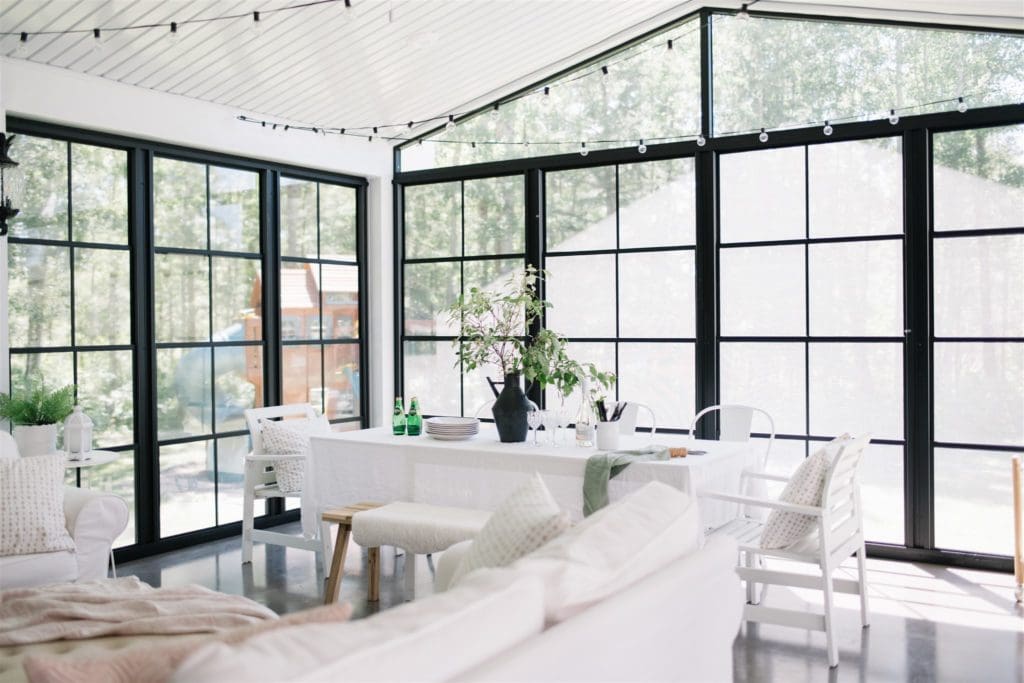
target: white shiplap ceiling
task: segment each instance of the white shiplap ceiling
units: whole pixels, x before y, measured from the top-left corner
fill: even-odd
[[[348,9],[342,0],[286,11],[273,11],[300,4],[304,0],[0,0],[0,31],[30,33],[26,49],[18,51],[18,36],[3,37],[0,54],[103,77],[127,84],[234,107],[243,113],[300,123],[350,127],[423,119],[480,105],[700,7],[696,0],[354,0]],[[801,2],[762,0],[756,9],[956,22],[1021,28],[1024,0],[844,0]],[[103,32],[102,47],[97,51],[91,29],[174,22],[179,24],[179,36],[172,41],[167,27]],[[206,23],[189,21],[235,14],[246,17]],[[261,34],[252,32],[252,11],[261,12]],[[41,31],[86,30],[73,35],[31,35]],[[739,6],[731,0],[719,6]]]

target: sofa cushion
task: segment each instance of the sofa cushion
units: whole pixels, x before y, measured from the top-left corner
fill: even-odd
[[[75,545],[66,527],[63,504],[65,463],[63,455],[46,455],[0,460],[0,499],[4,507],[0,513],[0,556],[7,556],[75,550]]]
[[[75,581],[78,576],[78,566],[75,553],[70,551],[61,551],[0,557],[0,590],[28,587],[38,585]]]
[[[533,551],[565,531],[570,525],[569,515],[561,510],[539,475],[535,473],[531,478],[503,500],[474,539],[468,550],[455,570],[450,583],[455,586],[462,577],[477,569],[505,566]]]
[[[297,626],[262,635],[237,646],[213,644],[194,654],[179,668],[172,680],[181,683],[220,683],[230,679],[255,683],[259,681],[444,681],[539,633],[543,627],[543,587],[535,577],[519,577],[506,568],[476,572],[450,591],[391,609],[367,618],[343,624]]]
[[[435,592],[443,592],[452,586],[452,580],[456,570],[472,544],[472,540],[467,540],[452,546],[442,553],[437,560],[434,575],[434,588]]]
[[[260,420],[261,443],[263,452],[267,454],[294,455],[306,455],[310,449],[310,435],[330,433],[330,425],[322,415],[312,419],[271,420],[267,419]],[[273,462],[277,486],[284,493],[301,493],[303,484],[305,464],[302,458],[286,458]]]
[[[681,557],[699,548],[703,542],[698,507],[690,496],[660,482],[652,482],[597,512],[510,567],[513,571],[541,578],[545,586],[545,611],[549,623],[561,622],[606,597],[614,594]]]

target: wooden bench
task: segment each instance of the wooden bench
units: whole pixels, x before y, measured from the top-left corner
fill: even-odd
[[[325,596],[325,604],[331,604],[337,601],[353,518],[356,513],[381,507],[381,503],[364,502],[341,508],[327,510],[322,516],[322,522],[338,524],[336,539]],[[368,561],[369,583],[367,600],[372,601],[379,601],[379,569],[380,547],[368,548]]]

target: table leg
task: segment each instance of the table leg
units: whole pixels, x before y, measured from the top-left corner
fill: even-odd
[[[368,563],[367,567],[368,575],[368,595],[367,600],[371,602],[379,601],[380,577],[380,547],[372,547],[368,549]]]
[[[351,529],[350,525],[339,523],[338,528],[335,546],[331,564],[330,574],[325,593],[325,604],[332,604],[336,602],[339,594],[343,571],[344,561],[347,550],[347,546]]]
[[[416,581],[415,577],[416,569],[416,554],[405,550],[405,568],[404,572],[405,586],[405,593],[404,597],[406,601],[412,601],[415,597],[415,589]]]
[[[75,468],[76,476],[76,486],[77,488],[81,488],[81,467],[77,467]]]

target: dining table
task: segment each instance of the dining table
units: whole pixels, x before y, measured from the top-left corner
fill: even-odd
[[[360,503],[405,501],[445,506],[491,510],[535,473],[540,475],[557,503],[575,522],[583,517],[583,482],[587,459],[599,451],[593,447],[578,447],[570,429],[560,443],[543,436],[536,445],[532,437],[521,443],[501,443],[493,424],[484,422],[475,438],[460,441],[437,440],[427,435],[394,435],[390,426],[311,436],[311,451],[307,458],[301,509],[303,532],[312,536],[325,510]],[[652,445],[688,449],[687,457],[634,462],[609,482],[608,493],[612,502],[652,481],[658,481],[695,496],[704,491],[738,493],[743,469],[758,466],[759,453],[752,443],[696,440],[685,434],[640,432],[621,436],[619,450],[641,449]],[[698,498],[703,528],[715,528],[738,516],[738,507],[732,503]]]

